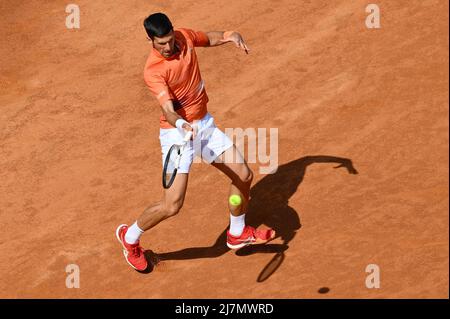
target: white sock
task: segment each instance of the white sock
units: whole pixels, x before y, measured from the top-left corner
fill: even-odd
[[[125,239],[126,243],[131,244],[131,245],[136,243],[138,242],[140,237],[144,232],[142,229],[140,229],[136,222],[131,226],[129,227],[125,235]]]
[[[231,235],[235,237],[239,237],[242,233],[244,229],[245,225],[245,214],[243,214],[239,216],[233,216],[231,213],[230,216],[230,231]]]

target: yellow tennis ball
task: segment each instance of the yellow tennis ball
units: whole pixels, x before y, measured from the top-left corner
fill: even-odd
[[[234,206],[238,206],[241,205],[242,201],[241,197],[238,195],[231,195],[229,198],[229,203]]]

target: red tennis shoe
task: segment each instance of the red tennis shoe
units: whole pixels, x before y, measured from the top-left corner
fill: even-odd
[[[227,246],[232,249],[238,249],[248,245],[261,244],[266,243],[274,238],[275,238],[275,231],[272,229],[258,230],[253,227],[246,225],[242,233],[239,237],[235,237],[229,233],[229,229],[227,232]]]
[[[147,261],[144,254],[145,250],[139,245],[139,241],[135,244],[130,244],[126,243],[125,239],[125,235],[128,229],[128,225],[122,224],[117,228],[116,232],[116,236],[119,241],[123,247],[123,253],[126,260],[130,266],[139,271],[145,271],[148,266]]]

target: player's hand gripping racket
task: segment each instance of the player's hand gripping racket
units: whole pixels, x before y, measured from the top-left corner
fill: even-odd
[[[189,131],[186,135],[181,145],[177,144],[172,145],[167,154],[164,163],[163,167],[162,182],[164,188],[166,189],[170,188],[174,181],[180,164],[181,158],[185,148],[192,136],[193,132]]]

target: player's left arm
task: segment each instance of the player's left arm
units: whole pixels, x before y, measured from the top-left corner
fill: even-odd
[[[249,49],[240,33],[235,31],[213,31],[209,32],[205,32],[209,40],[209,46],[212,47],[222,45],[229,42],[233,42],[236,46],[236,47],[241,49],[248,53]]]

